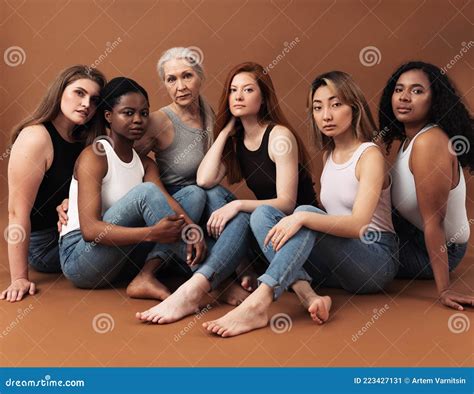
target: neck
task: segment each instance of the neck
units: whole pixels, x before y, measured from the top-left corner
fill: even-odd
[[[424,120],[420,122],[408,123],[404,124],[405,133],[408,139],[411,140],[428,122],[428,120]]]
[[[174,111],[179,117],[184,118],[189,118],[196,119],[200,117],[200,112],[199,101],[197,100],[195,101],[194,101],[190,104],[186,106],[181,106],[177,104],[174,102],[172,103],[172,107]]]
[[[113,146],[114,150],[117,154],[123,161],[127,161],[131,160],[132,152],[134,141],[126,138],[114,132],[110,132],[109,134],[113,142]]]
[[[52,123],[62,138],[68,141],[72,141],[73,140],[72,133],[73,135],[73,130],[76,125],[72,122],[67,119],[61,112],[52,122]]]
[[[342,151],[348,151],[352,149],[356,146],[360,144],[360,142],[350,129],[344,133],[333,138],[335,146],[335,150]]]
[[[245,135],[252,137],[258,135],[262,130],[262,124],[258,122],[257,116],[253,115],[251,116],[240,117],[241,122],[243,126]]]

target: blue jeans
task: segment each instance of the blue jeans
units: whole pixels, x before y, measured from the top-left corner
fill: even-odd
[[[290,286],[297,280],[317,281],[319,285],[342,288],[352,293],[360,294],[380,292],[394,277],[398,268],[398,245],[396,235],[388,232],[375,233],[375,242],[369,241],[374,238],[367,235],[366,240],[339,237],[308,229],[303,227],[276,253],[270,245],[264,247],[263,242],[270,229],[286,215],[277,209],[270,206],[261,206],[252,213],[251,220],[251,228],[270,264],[265,274],[259,277],[259,281],[274,289],[275,300]],[[295,211],[302,211],[327,214],[323,211],[313,206],[306,205],[297,207]]]
[[[433,279],[434,277],[424,237],[424,233],[405,219],[394,209],[392,216],[394,227],[400,240],[399,257],[400,263],[399,270],[397,274],[397,278],[425,279]],[[452,272],[459,265],[467,250],[467,243],[457,244],[449,243],[445,246],[448,254],[448,259],[449,271]]]
[[[59,247],[61,264],[65,276],[79,288],[96,288],[111,285],[126,265],[131,264],[139,265],[143,264],[146,252],[150,247],[150,243],[144,243],[137,245],[111,246],[93,242],[85,242],[79,229],[62,236]],[[104,213],[102,221],[126,227],[135,227],[152,226],[164,217],[174,214],[167,202],[165,197],[154,183],[145,182],[135,187]],[[204,192],[196,186],[190,186],[182,189],[176,197],[180,204],[193,221],[198,221],[202,214],[205,202]],[[170,246],[166,244],[156,244],[152,253],[156,254],[165,251]],[[186,255],[186,244],[178,241],[174,246],[182,255]],[[130,258],[133,254],[142,256],[142,261],[134,261]]]
[[[57,273],[61,272],[61,268],[59,256],[59,245],[58,247],[59,234],[57,228],[50,228],[31,232],[28,253],[28,262],[36,271],[47,273]]]
[[[250,217],[249,213],[239,212],[232,220],[227,223],[223,231],[217,240],[207,237],[208,252],[207,259],[192,271],[187,265],[181,264],[182,269],[186,271],[190,274],[195,273],[199,273],[206,277],[210,283],[211,289],[215,289],[224,280],[234,273],[239,264],[246,255],[249,242],[249,238],[251,234],[249,225]],[[214,211],[235,199],[234,195],[222,186],[217,186],[211,189],[203,190],[206,195],[206,202],[201,223],[206,223],[209,217]],[[178,256],[181,260],[185,260],[185,254],[174,244],[169,246],[169,250]],[[148,258],[159,257],[156,253],[156,249],[149,254]]]

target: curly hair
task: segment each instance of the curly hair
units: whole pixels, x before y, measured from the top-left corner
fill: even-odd
[[[388,81],[384,89],[380,100],[379,109],[379,124],[382,140],[386,147],[388,153],[394,140],[402,140],[406,138],[404,125],[396,119],[391,102],[393,93],[397,82],[400,76],[404,73],[411,70],[421,70],[426,74],[429,80],[432,93],[432,98],[431,107],[428,116],[428,122],[436,124],[447,134],[450,139],[454,137],[467,139],[468,143],[468,150],[458,155],[458,159],[462,167],[467,167],[472,172],[474,169],[474,142],[473,119],[463,102],[453,83],[440,68],[432,64],[419,61],[411,61],[400,66],[393,74]]]

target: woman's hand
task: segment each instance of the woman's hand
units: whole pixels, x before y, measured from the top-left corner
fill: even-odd
[[[182,236],[182,231],[185,224],[185,220],[183,215],[172,215],[163,218],[154,225],[150,227],[151,232],[149,236],[151,242],[164,243],[172,243],[180,241]]]
[[[58,232],[61,232],[62,228],[63,225],[67,225],[68,220],[68,216],[67,213],[68,209],[69,199],[64,199],[60,205],[56,207],[56,210],[58,214],[58,220],[57,224]]]
[[[283,218],[269,231],[264,241],[264,246],[268,245],[271,240],[273,248],[277,253],[281,249],[286,242],[290,239],[300,230],[303,225],[303,212],[295,212],[293,214]]]
[[[207,228],[208,234],[216,239],[220,236],[224,229],[226,224],[236,216],[240,211],[239,204],[240,206],[239,200],[234,200],[213,212],[210,217],[207,223]]]
[[[440,302],[444,305],[457,310],[461,311],[465,310],[462,305],[463,304],[471,306],[474,306],[474,297],[472,296],[456,292],[450,289],[446,289],[440,293]]]
[[[7,301],[13,302],[22,300],[23,296],[27,294],[34,295],[36,291],[36,284],[24,278],[19,278],[21,279],[14,280],[7,289],[2,292],[0,296],[1,300],[5,299]]]

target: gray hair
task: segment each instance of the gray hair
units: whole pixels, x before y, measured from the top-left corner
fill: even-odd
[[[174,47],[164,51],[157,63],[157,70],[162,82],[165,78],[164,66],[166,62],[175,59],[183,59],[189,64],[199,77],[201,81],[205,80],[204,70],[202,66],[202,53],[197,53],[198,48],[194,49],[195,47],[188,48],[184,47]],[[215,121],[215,114],[212,108],[202,94],[199,94],[199,105],[201,117],[204,122],[204,129],[207,135],[208,148],[212,145],[213,139],[213,132]]]

